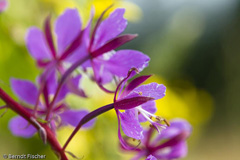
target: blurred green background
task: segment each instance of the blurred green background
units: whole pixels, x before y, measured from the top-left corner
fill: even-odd
[[[139,33],[138,38],[122,47],[132,49],[140,50],[151,57],[150,66],[144,70],[142,74],[156,74],[148,82],[156,81],[167,86],[166,97],[158,101],[158,114],[168,119],[178,117],[187,119],[193,126],[193,132],[188,141],[189,147],[189,153],[185,160],[237,160],[240,156],[240,129],[239,125],[240,119],[240,69],[239,65],[240,59],[240,1],[236,0],[136,0],[129,1],[111,0],[38,0],[33,1],[27,0],[10,0],[8,9],[0,15],[0,86],[14,97],[9,85],[9,77],[28,79],[34,81],[40,72],[35,63],[27,51],[24,40],[27,29],[31,26],[42,28],[44,19],[50,12],[55,19],[66,7],[77,7],[85,24],[89,15],[90,6],[94,5],[96,12],[96,17],[108,6],[114,2],[114,7],[126,7],[126,18],[130,21],[124,33]],[[117,134],[117,119],[115,113],[112,111],[97,118],[96,124],[93,129],[80,131],[70,144],[68,150],[72,152],[77,156],[87,160],[95,159],[99,160],[114,159],[124,160],[131,158],[132,154],[122,154],[119,150]],[[9,110],[0,120],[0,160],[3,154],[46,154],[47,159],[56,159],[49,146],[45,146],[37,135],[29,139],[14,137],[8,129],[8,120],[16,114]],[[91,99],[82,99],[72,95],[68,96],[67,103],[74,108],[86,108],[93,110],[112,101],[113,96],[104,93],[93,83],[85,79],[83,85]],[[58,135],[59,141],[63,144],[73,129],[69,127],[59,130]],[[0,105],[5,104],[0,100]],[[0,113],[5,112],[1,109]]]

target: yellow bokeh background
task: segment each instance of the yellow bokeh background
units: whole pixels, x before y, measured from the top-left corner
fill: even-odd
[[[169,9],[170,3],[159,0],[153,1],[101,0],[37,0],[33,1],[25,0],[9,0],[9,6],[7,10],[0,14],[0,86],[17,100],[16,96],[12,92],[9,83],[11,77],[26,79],[35,82],[36,78],[42,71],[37,68],[34,61],[27,51],[25,44],[25,37],[28,27],[36,26],[42,29],[44,20],[48,14],[52,14],[52,26],[57,17],[68,7],[78,9],[85,26],[93,6],[95,14],[93,23],[109,5],[114,5],[106,14],[105,18],[116,8],[121,7],[126,8],[125,18],[130,22],[126,32],[138,30],[141,36],[134,42],[122,47],[137,49],[149,55],[151,59],[149,68],[145,69],[142,74],[155,74],[144,83],[156,82],[167,86],[166,96],[157,101],[157,114],[169,120],[176,118],[185,118],[193,127],[193,132],[188,140],[189,154],[186,160],[199,159],[215,160],[236,159],[240,146],[238,134],[240,130],[237,117],[239,109],[239,88],[238,55],[240,49],[237,41],[235,41],[240,34],[238,30],[230,25],[229,34],[223,34],[225,28],[219,31],[217,38],[211,41],[211,32],[207,30],[209,24],[213,25],[208,18],[207,12],[185,4],[179,9]],[[131,153],[122,153],[119,148],[119,143],[117,135],[117,119],[115,111],[112,110],[96,118],[96,122],[93,128],[80,130],[66,149],[80,158],[88,160],[104,160],[108,159],[121,160],[129,159],[135,155]],[[0,157],[4,154],[45,154],[49,160],[57,159],[49,145],[44,145],[38,135],[28,139],[13,136],[8,128],[8,122],[16,114],[9,110],[0,119]],[[113,95],[105,93],[85,75],[81,85],[90,98],[81,98],[75,95],[68,95],[66,102],[72,109],[86,109],[92,111],[113,101]],[[73,130],[72,126],[58,129],[57,136],[62,146]],[[215,50],[210,50],[210,45],[219,39],[223,40],[217,51],[222,54],[211,55]],[[206,64],[207,67],[199,69],[198,66],[194,68],[188,67],[184,70],[188,63]],[[214,77],[219,70],[222,79]],[[156,12],[164,9],[164,15]],[[115,85],[108,85],[109,89],[114,89]],[[233,26],[237,25],[238,19],[234,21]],[[201,48],[194,50],[198,43]],[[213,71],[205,75],[213,67]],[[199,81],[206,85],[200,86]],[[193,73],[187,73],[191,68]],[[0,106],[4,104],[0,99]],[[170,17],[166,12],[171,12]],[[198,49],[201,54],[196,54]],[[217,5],[215,9],[222,7]],[[201,78],[209,76],[209,79]],[[181,2],[172,1],[177,4]],[[160,21],[160,17],[165,20]],[[209,58],[214,60],[209,62]],[[0,110],[0,114],[5,111]]]

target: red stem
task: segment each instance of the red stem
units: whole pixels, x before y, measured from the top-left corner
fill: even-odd
[[[40,127],[44,128],[46,132],[47,136],[47,140],[49,144],[50,144],[52,148],[57,154],[58,155],[60,155],[61,159],[62,160],[68,160],[68,159],[64,151],[60,145],[54,134],[50,128],[49,128],[47,124],[44,124],[39,122],[38,121],[39,125],[34,122],[33,119],[33,115],[26,110],[25,108],[15,101],[4,91],[0,88],[0,97],[8,106],[11,109],[28,121],[31,124],[38,130],[40,129]]]

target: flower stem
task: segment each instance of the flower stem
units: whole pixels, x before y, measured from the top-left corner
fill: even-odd
[[[64,151],[60,145],[54,134],[50,128],[49,128],[47,124],[42,123],[38,122],[34,119],[32,114],[25,109],[25,108],[15,101],[4,91],[0,88],[0,97],[7,105],[7,106],[21,116],[31,124],[38,130],[43,129],[46,131],[47,140],[51,146],[54,151],[59,155],[61,160],[68,160],[68,159]]]
[[[54,104],[61,89],[63,85],[71,73],[78,67],[82,64],[89,59],[90,59],[90,55],[87,55],[81,59],[73,64],[63,75],[61,78],[56,91],[52,101],[50,104],[49,108],[48,108],[45,120],[48,120],[51,112],[53,108]]]
[[[65,150],[67,146],[74,136],[80,129],[82,126],[94,118],[114,108],[114,104],[112,103],[113,104],[109,104],[99,108],[91,112],[82,118],[81,120],[77,126],[69,137],[67,141],[65,143],[63,147],[63,150]]]

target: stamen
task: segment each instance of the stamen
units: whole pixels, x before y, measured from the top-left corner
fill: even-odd
[[[155,129],[155,127],[151,124],[150,123],[149,127]]]
[[[156,116],[158,117],[155,117],[158,121],[162,122],[164,119],[162,117]]]
[[[164,118],[157,116],[156,119],[161,122],[164,121],[164,122],[169,128],[170,124],[171,123],[167,122],[169,121]]]
[[[153,117],[156,118],[157,116],[141,108],[141,106],[137,107],[137,109],[143,114],[144,113]]]
[[[169,127],[170,125],[171,124],[167,121],[169,120],[164,119],[165,124]]]
[[[139,96],[140,95],[144,94],[142,92],[138,92]]]

